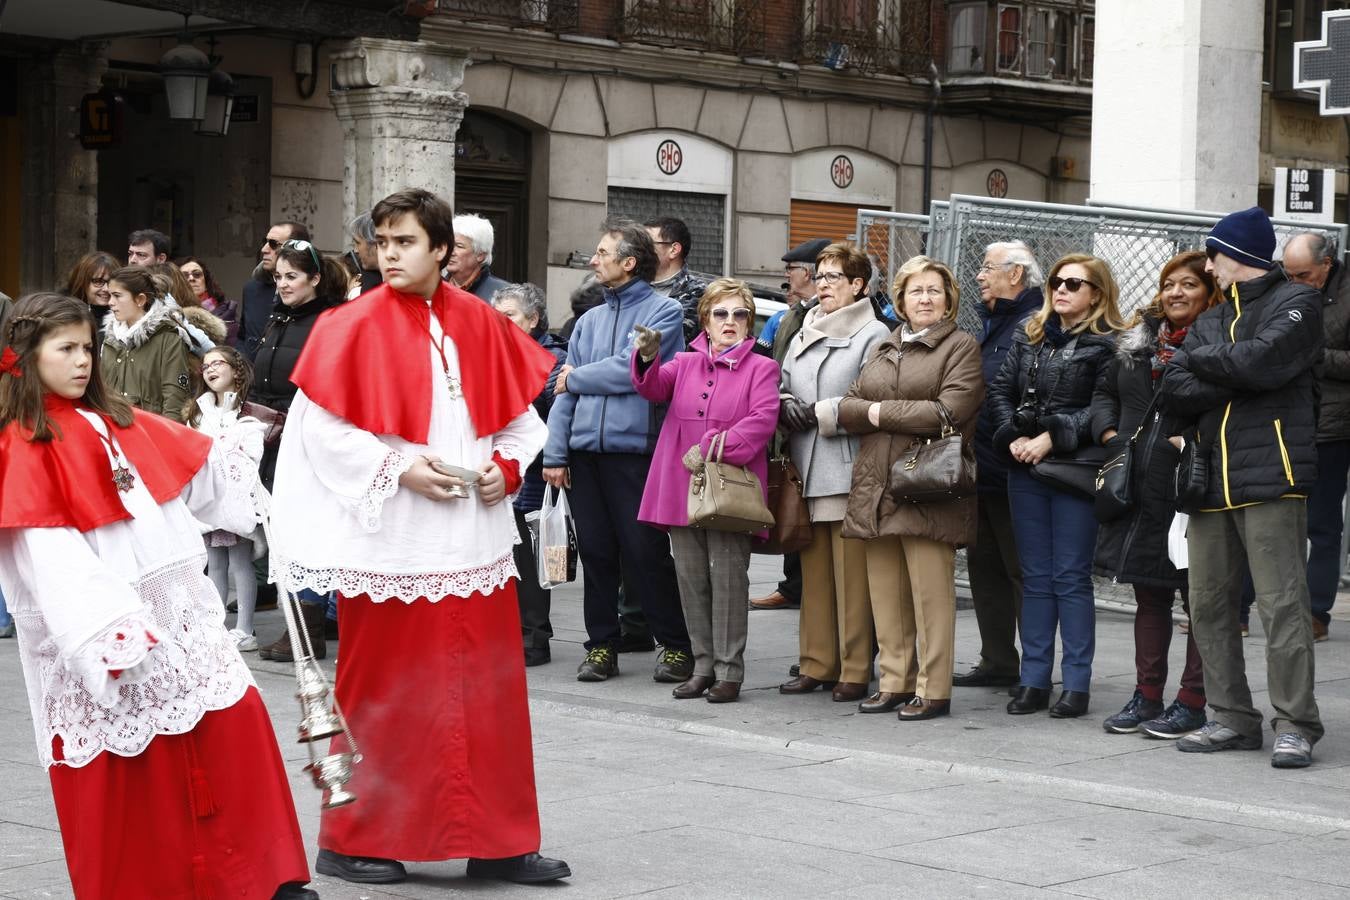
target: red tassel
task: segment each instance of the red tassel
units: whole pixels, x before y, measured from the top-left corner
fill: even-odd
[[[213,797],[204,770],[200,768],[192,768],[189,773],[191,792],[191,801],[194,814],[199,818],[205,818],[217,812]]]
[[[213,894],[204,855],[198,854],[193,856],[192,864],[193,886],[195,900],[212,900]]]

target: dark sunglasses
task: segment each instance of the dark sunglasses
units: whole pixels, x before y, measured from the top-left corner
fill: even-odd
[[[732,310],[724,308],[716,308],[711,311],[710,315],[713,320],[719,321],[725,321],[730,314],[738,323],[745,323],[749,321],[750,315],[750,311],[743,307]]]
[[[1064,278],[1058,276],[1054,276],[1048,279],[1048,284],[1052,290],[1057,290],[1062,286],[1066,287],[1069,292],[1074,293],[1078,292],[1084,285],[1088,285],[1094,288],[1099,288],[1096,284],[1088,280],[1074,277]]]
[[[281,247],[284,242],[276,239],[266,238],[265,242],[268,247],[274,251]]]

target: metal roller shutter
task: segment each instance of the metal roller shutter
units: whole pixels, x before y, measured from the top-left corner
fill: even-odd
[[[857,209],[861,208],[872,209],[887,209],[882,206],[863,206],[792,199],[790,209],[790,246],[796,246],[805,241],[820,238],[825,238],[835,241],[845,240],[855,233]]]

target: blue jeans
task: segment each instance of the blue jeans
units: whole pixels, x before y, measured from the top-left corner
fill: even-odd
[[[1344,522],[1342,503],[1347,487],[1347,474],[1350,470],[1350,441],[1317,442],[1317,477],[1307,499],[1307,524],[1310,547],[1307,563],[1307,580],[1313,617],[1325,624],[1329,622],[1331,609],[1335,601],[1341,566],[1342,533]]]
[[[8,612],[4,596],[2,591],[0,591],[0,628],[8,627],[13,621],[12,617]]]
[[[1091,570],[1097,527],[1091,501],[1056,489],[1033,479],[1025,468],[1015,467],[1008,475],[1008,493],[1022,571],[1023,591],[1020,635],[1022,646],[1021,685],[1049,690],[1052,679],[1057,628],[1062,646],[1061,674],[1064,690],[1089,692],[1095,645],[1095,613]]]

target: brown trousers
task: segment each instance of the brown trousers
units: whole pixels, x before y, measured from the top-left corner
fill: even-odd
[[[861,540],[843,538],[841,522],[813,523],[813,541],[801,554],[803,588],[799,623],[800,673],[819,680],[865,683],[870,682],[872,649],[872,614],[866,574],[866,543]]]
[[[926,700],[947,700],[951,698],[955,629],[954,546],[924,537],[877,537],[866,542],[866,570],[879,647],[880,691],[901,693],[914,692]]]

